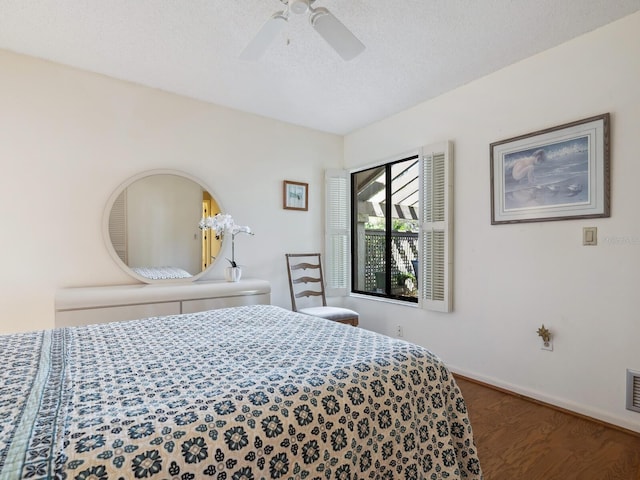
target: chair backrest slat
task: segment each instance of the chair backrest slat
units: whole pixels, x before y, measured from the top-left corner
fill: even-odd
[[[300,264],[291,265],[291,270],[293,271],[301,269],[305,269],[304,270],[312,268],[313,269],[319,269],[321,265],[317,264],[305,263],[298,263]]]
[[[318,296],[322,295],[322,291],[317,291],[305,290],[295,294],[296,299],[297,298],[313,296]]]
[[[316,277],[303,276],[305,277],[296,278],[291,281],[295,284],[304,283],[316,283],[320,282],[320,278]]]

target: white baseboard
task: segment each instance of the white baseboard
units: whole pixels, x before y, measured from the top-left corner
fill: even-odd
[[[635,432],[640,433],[640,424],[590,407],[563,399],[547,395],[543,393],[505,382],[457,367],[448,365],[451,372],[490,385],[539,401],[582,415],[628,430]]]

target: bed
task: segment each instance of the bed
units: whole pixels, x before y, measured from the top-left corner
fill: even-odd
[[[0,408],[0,478],[105,480],[122,478],[235,480],[267,478],[324,479],[334,478],[481,479],[482,475],[465,403],[452,375],[438,357],[422,347],[361,329],[308,316],[265,304],[179,315],[0,336]]]

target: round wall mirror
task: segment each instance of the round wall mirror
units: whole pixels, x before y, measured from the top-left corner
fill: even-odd
[[[214,262],[221,247],[221,240],[209,231],[199,229],[199,223],[202,217],[215,215],[221,211],[219,204],[209,189],[198,180],[184,173],[171,170],[155,170],[142,173],[124,182],[111,196],[105,209],[103,224],[103,233],[108,250],[114,259],[128,274],[145,283],[176,282],[191,282],[200,277]]]

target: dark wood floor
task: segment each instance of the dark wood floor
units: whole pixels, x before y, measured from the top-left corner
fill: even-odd
[[[458,376],[457,380],[467,404],[485,480],[640,480],[640,437],[627,433],[514,396],[462,378]]]

